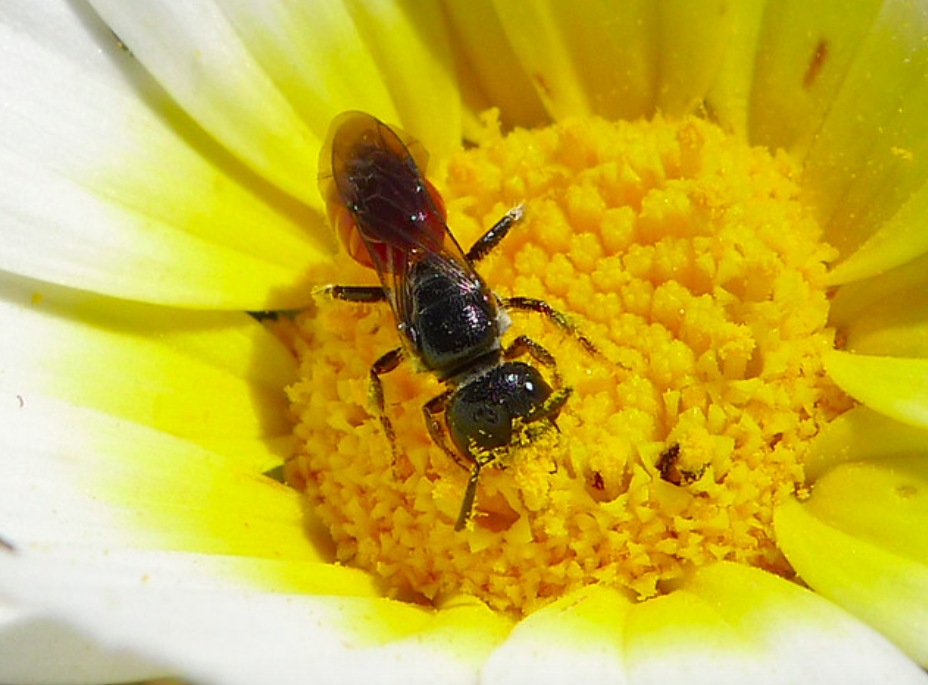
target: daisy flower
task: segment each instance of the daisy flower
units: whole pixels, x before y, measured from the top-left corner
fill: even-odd
[[[1,5],[0,137],[0,682],[98,683],[172,676],[216,683],[388,682],[405,683],[616,682],[928,682],[928,551],[921,531],[928,520],[928,231],[928,3],[911,0],[721,2],[378,2],[47,0]],[[341,248],[317,181],[332,172],[322,151],[332,120],[346,109],[364,111],[402,130],[420,169],[441,193],[450,228],[465,250],[515,205],[524,215],[476,268],[499,298],[536,297],[566,315],[566,322],[514,309],[502,344],[527,335],[551,353],[525,359],[570,392],[553,427],[529,433],[480,471],[473,513],[455,530],[469,474],[430,438],[421,408],[445,386],[407,363],[382,375],[384,411],[395,433],[392,445],[368,399],[370,365],[398,343],[396,320],[384,303],[352,304],[321,296],[324,285],[377,285],[377,275]]]

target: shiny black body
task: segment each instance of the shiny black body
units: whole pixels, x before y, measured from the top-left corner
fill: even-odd
[[[395,439],[391,423],[385,411],[381,375],[394,369],[404,357],[445,382],[447,390],[424,405],[423,414],[431,437],[453,460],[472,471],[455,529],[462,529],[470,518],[481,467],[499,463],[500,450],[508,450],[519,427],[543,421],[551,426],[570,393],[568,389],[554,389],[534,366],[512,359],[526,354],[549,369],[558,386],[554,359],[544,348],[523,335],[504,348],[500,339],[509,323],[506,308],[540,312],[592,349],[592,345],[574,330],[564,317],[540,301],[526,298],[498,299],[472,267],[500,241],[521,215],[520,208],[509,213],[464,254],[445,224],[440,198],[422,177],[412,154],[396,133],[371,116],[353,111],[336,120],[320,166],[332,169],[320,183],[335,221],[348,221],[360,237],[370,261],[381,281],[381,287],[331,286],[327,292],[339,299],[358,302],[390,301],[404,346],[387,352],[373,364],[370,375],[372,402],[395,451]],[[437,416],[444,415],[444,427]]]
[[[475,366],[490,366],[499,362],[501,327],[496,299],[479,278],[434,255],[427,255],[411,266],[404,284],[405,320],[399,325],[422,368],[434,373],[443,381],[469,374]]]

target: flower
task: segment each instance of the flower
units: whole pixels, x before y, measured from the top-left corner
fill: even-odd
[[[900,0],[833,8],[719,2],[642,4],[619,11],[599,4],[433,3],[416,6],[206,2],[129,4],[96,0],[89,6],[54,1],[3,10],[3,106],[0,268],[4,327],[0,347],[0,600],[0,681],[103,681],[174,673],[208,682],[353,680],[448,681],[576,680],[646,682],[697,680],[923,682],[928,653],[923,631],[927,577],[921,531],[926,509],[924,303],[926,186],[923,160],[928,11],[922,3]],[[415,134],[439,165],[451,165],[463,140],[487,138],[486,107],[498,107],[503,124],[533,127],[596,115],[613,121],[698,114],[734,139],[784,153],[799,169],[798,196],[837,255],[822,282],[833,288],[828,317],[839,344],[812,358],[857,406],[818,426],[804,453],[805,488],[777,502],[768,536],[801,582],[731,560],[699,564],[638,601],[620,583],[577,586],[523,618],[467,596],[436,595],[435,605],[389,598],[373,573],[336,563],[300,493],[270,476],[294,450],[283,389],[298,384],[296,363],[282,341],[243,311],[292,309],[310,304],[314,287],[342,276],[315,183],[316,158],[330,120],[342,109],[366,110]],[[670,479],[675,464],[719,445],[696,421],[665,454]],[[686,495],[687,464],[667,490]],[[618,367],[621,350],[602,351]]]

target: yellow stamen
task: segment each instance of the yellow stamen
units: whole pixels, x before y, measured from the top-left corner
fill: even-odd
[[[510,208],[524,202],[525,217],[478,269],[498,295],[539,297],[563,312],[599,348],[597,355],[540,315],[514,311],[506,340],[524,333],[551,350],[570,395],[553,429],[541,432],[479,472],[474,519],[462,532],[453,530],[470,474],[430,441],[420,407],[444,389],[434,378],[404,366],[383,377],[386,403],[400,455],[394,463],[389,444],[367,406],[367,376],[372,361],[399,343],[389,306],[320,301],[316,310],[298,318],[302,379],[290,391],[302,451],[288,466],[289,481],[301,486],[333,537],[338,559],[381,576],[396,596],[435,599],[457,593],[475,594],[496,609],[528,612],[579,586],[600,582],[630,589],[641,597],[655,596],[692,569],[721,558],[791,574],[772,538],[773,507],[804,487],[803,463],[811,437],[851,404],[824,376],[820,355],[834,346],[834,332],[826,327],[825,266],[837,253],[819,240],[819,227],[797,199],[797,168],[787,156],[752,147],[702,120],[613,122],[585,118],[503,137],[489,117],[485,141],[449,160],[431,176],[445,196],[450,227],[465,248]],[[342,284],[374,284],[375,273],[346,263]]]

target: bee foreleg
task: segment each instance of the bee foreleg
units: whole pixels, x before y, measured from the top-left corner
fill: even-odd
[[[501,302],[504,308],[538,313],[543,315],[556,326],[579,341],[586,351],[593,356],[598,355],[598,351],[595,345],[585,336],[576,327],[564,314],[553,308],[544,301],[532,298],[520,297],[502,298]]]
[[[466,255],[466,259],[472,264],[477,263],[482,259],[500,243],[514,224],[522,218],[524,205],[520,204],[509,211],[492,227],[473,244]]]
[[[446,433],[436,416],[445,412],[448,401],[452,397],[452,392],[448,390],[428,401],[422,408],[425,423],[432,441],[438,446],[459,465],[463,468],[469,468],[455,449],[448,444]]]
[[[403,359],[403,349],[399,347],[389,351],[376,360],[371,367],[369,374],[369,393],[368,400],[381,424],[391,447],[392,454],[395,462],[397,455],[395,435],[390,418],[386,415],[383,388],[380,376],[394,370]]]
[[[454,528],[456,532],[464,529],[471,517],[476,497],[476,491],[480,470],[483,465],[479,462],[475,462],[472,467],[471,474],[466,487],[464,497],[457,521]]]
[[[503,351],[503,355],[505,359],[510,360],[523,355],[527,353],[538,363],[548,368],[551,372],[555,386],[561,386],[561,380],[558,372],[555,358],[548,350],[538,343],[525,335],[520,335],[513,340]]]

